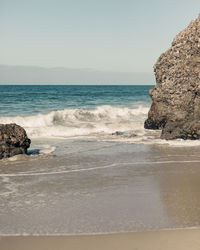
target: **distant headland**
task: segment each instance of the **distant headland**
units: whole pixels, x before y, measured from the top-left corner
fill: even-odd
[[[85,69],[57,67],[49,68],[45,67],[31,66],[20,66],[0,65],[0,76],[1,74],[0,84],[82,84],[107,85],[111,84],[136,85],[153,85],[155,81],[153,74],[149,73],[137,72],[119,72],[103,71],[92,69]]]

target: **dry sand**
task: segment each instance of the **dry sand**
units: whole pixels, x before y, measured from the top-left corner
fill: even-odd
[[[200,250],[200,229],[178,229],[176,230],[170,230],[150,231],[142,232],[120,233],[113,234],[95,235],[64,236],[5,236],[0,238],[0,250]]]

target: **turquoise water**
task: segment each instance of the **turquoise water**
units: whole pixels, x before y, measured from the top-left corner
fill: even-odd
[[[75,86],[51,85],[46,86],[44,85],[0,85],[0,116],[30,115],[32,114],[47,113],[51,111],[73,108],[87,108],[91,109],[101,105],[120,106],[137,106],[138,103],[150,104],[149,89],[154,86],[147,85],[145,86],[93,86],[73,85]]]

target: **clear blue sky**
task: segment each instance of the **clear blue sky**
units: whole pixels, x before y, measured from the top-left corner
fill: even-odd
[[[152,67],[159,55],[169,47],[174,36],[180,31],[187,26],[190,21],[198,16],[200,12],[200,0],[70,0],[0,0],[0,64],[13,65],[33,65],[47,67],[87,68],[110,71],[121,72],[152,72]]]

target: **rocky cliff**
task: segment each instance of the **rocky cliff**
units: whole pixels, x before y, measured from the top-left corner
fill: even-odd
[[[188,27],[177,35],[173,41],[171,47],[164,53],[160,56],[154,66],[154,70],[156,79],[156,86],[150,90],[150,95],[152,99],[152,105],[148,114],[148,119],[146,120],[144,125],[146,129],[163,129],[162,132],[161,138],[168,139],[182,138],[185,139],[200,139],[200,14],[197,19],[191,22]]]
[[[0,159],[13,156],[19,154],[26,154],[27,152],[27,148],[29,148],[31,141],[27,136],[26,132],[23,128],[18,125],[14,124],[0,124]]]

